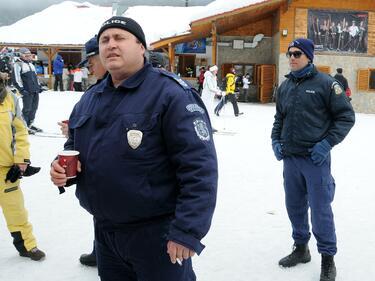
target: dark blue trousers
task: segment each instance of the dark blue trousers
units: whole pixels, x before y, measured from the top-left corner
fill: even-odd
[[[39,100],[39,94],[37,93],[27,93],[22,96],[23,105],[23,110],[22,108],[23,117],[28,127],[31,125],[35,118],[36,112],[38,108]]]
[[[318,166],[314,165],[310,157],[293,156],[284,158],[284,179],[285,199],[288,215],[292,225],[293,231],[292,236],[296,244],[306,244],[309,240],[311,235],[309,230],[308,211],[310,206],[312,231],[317,241],[318,252],[322,254],[335,255],[337,251],[335,228],[333,214],[331,204],[334,198],[335,190],[335,183],[331,173],[331,161],[330,154],[322,166]]]
[[[169,228],[170,220],[166,220],[114,231],[110,230],[106,230],[95,224],[95,245],[97,256],[98,269],[99,275],[102,281],[195,281],[196,277],[192,268],[192,259],[184,260],[181,267],[178,263],[172,264],[167,253],[167,243],[166,236]]]

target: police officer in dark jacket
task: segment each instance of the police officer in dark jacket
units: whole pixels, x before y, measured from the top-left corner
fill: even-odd
[[[331,163],[330,150],[344,139],[354,124],[355,116],[353,109],[340,84],[333,78],[317,71],[316,67],[312,64],[314,56],[314,45],[311,40],[301,38],[295,40],[289,45],[287,55],[291,72],[286,76],[286,80],[281,84],[277,92],[276,114],[271,136],[273,149],[277,160],[283,160],[284,166],[284,185],[287,211],[293,228],[292,236],[294,240],[294,248],[292,253],[279,261],[280,266],[291,267],[299,263],[308,263],[311,259],[308,244],[311,235],[308,220],[308,209],[310,206],[311,214],[312,230],[317,242],[318,250],[322,257],[320,281],[335,280],[336,270],[333,258],[337,250],[335,229],[331,204],[333,200],[335,191],[335,184],[331,172]]]
[[[106,70],[102,64],[99,57],[99,47],[96,36],[95,36],[85,43],[85,48],[86,58],[80,62],[79,66],[81,67],[87,64],[90,72],[97,80],[96,84],[100,82],[107,74]],[[87,266],[97,266],[95,246],[95,241],[94,246],[92,252],[88,254],[82,254],[79,259],[80,263]],[[58,123],[63,134],[68,137],[68,122],[58,122]]]
[[[99,274],[103,281],[129,280],[168,281],[196,280],[192,267],[191,256],[202,251],[204,246],[200,241],[209,230],[216,201],[217,177],[217,161],[209,117],[201,100],[195,91],[177,76],[166,71],[154,68],[144,60],[146,41],[142,29],[132,18],[112,17],[103,24],[98,34],[100,57],[109,74],[102,82],[88,90],[74,108],[69,120],[70,132],[64,149],[77,149],[80,153],[79,172],[76,193],[81,205],[93,215],[95,220],[95,241]],[[52,180],[56,186],[68,185],[63,168],[54,160],[51,170]]]

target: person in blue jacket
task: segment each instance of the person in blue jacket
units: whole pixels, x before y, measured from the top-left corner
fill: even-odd
[[[291,267],[301,263],[308,263],[311,259],[308,244],[311,234],[309,229],[308,214],[309,206],[311,211],[312,231],[317,241],[318,251],[322,255],[320,281],[334,281],[336,276],[336,269],[334,259],[337,250],[335,228],[331,203],[334,197],[335,189],[335,183],[331,173],[331,159],[330,152],[332,148],[343,140],[349,132],[355,122],[355,115],[352,107],[339,83],[332,77],[318,71],[313,64],[314,52],[314,44],[310,39],[299,38],[290,43],[287,54],[291,71],[277,90],[275,119],[271,136],[273,149],[277,160],[283,160],[284,168],[284,179],[285,199],[288,215],[292,225],[292,235],[294,242],[294,248],[292,253],[279,261],[279,265],[283,267]]]
[[[148,280],[196,281],[191,259],[195,253],[200,254],[205,246],[200,242],[209,230],[216,202],[218,173],[217,160],[210,121],[204,105],[196,91],[177,76],[162,69],[153,68],[145,59],[146,43],[142,28],[133,19],[122,17],[113,17],[104,22],[98,33],[99,55],[109,74],[103,81],[89,89],[75,106],[69,120],[69,137],[63,148],[67,150],[74,149],[80,152],[79,158],[76,195],[82,206],[94,216],[95,228],[95,244],[97,255],[98,272],[102,281]],[[57,186],[67,186],[72,183],[67,180],[64,169],[55,160],[52,164],[50,173],[52,182]]]
[[[43,91],[38,80],[36,71],[35,67],[32,63],[33,56],[28,48],[19,48],[20,57],[21,58],[14,63],[13,78],[13,84],[18,90],[21,94],[23,103],[22,114],[28,128],[29,134],[35,134],[35,132],[41,132],[41,129],[34,125],[34,121],[36,113],[38,108],[39,102],[39,93]]]
[[[63,73],[64,61],[61,55],[57,54],[53,62],[53,72],[55,80],[54,83],[54,91],[57,91],[59,85],[59,90],[62,91],[64,91],[63,84],[63,79],[62,77]]]

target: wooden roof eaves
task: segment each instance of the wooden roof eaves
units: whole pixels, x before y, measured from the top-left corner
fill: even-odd
[[[194,21],[190,23],[191,28],[190,33],[178,36],[173,36],[159,40],[150,44],[152,49],[159,49],[168,46],[169,43],[177,44],[209,36],[212,28],[212,22],[219,20],[225,17],[233,16],[244,13],[263,6],[274,5],[278,4],[280,8],[283,3],[288,3],[292,0],[266,0],[263,2],[254,4],[227,12]]]
[[[20,47],[39,48],[50,48],[69,49],[83,49],[84,47],[84,45],[78,44],[47,44],[27,43],[14,43],[0,42],[0,47],[16,47],[20,48]]]
[[[193,36],[193,34],[189,32],[189,33],[181,35],[173,36],[161,39],[158,41],[152,42],[150,45],[152,50],[153,49],[159,49],[165,47],[169,45],[169,43],[176,44],[183,42],[185,42]]]
[[[238,14],[245,13],[252,9],[260,7],[279,3],[281,7],[283,2],[292,1],[290,0],[265,0],[262,2],[256,3],[251,5],[239,8],[229,11],[218,14],[211,16],[199,19],[191,22],[191,25],[190,23],[192,29],[196,26],[200,25],[211,24],[211,21],[212,22],[225,17],[234,16]]]

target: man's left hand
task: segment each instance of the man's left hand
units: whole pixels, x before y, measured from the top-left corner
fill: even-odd
[[[175,264],[177,260],[178,258],[181,262],[185,259],[188,259],[196,254],[195,253],[195,252],[184,246],[173,241],[168,241],[167,246],[167,253],[169,254],[171,262],[174,264]]]
[[[323,140],[315,144],[312,149],[309,149],[309,152],[311,152],[311,158],[314,164],[318,166],[320,166],[323,164],[327,157],[329,153],[332,148],[330,144],[329,144],[327,140],[323,139]]]

